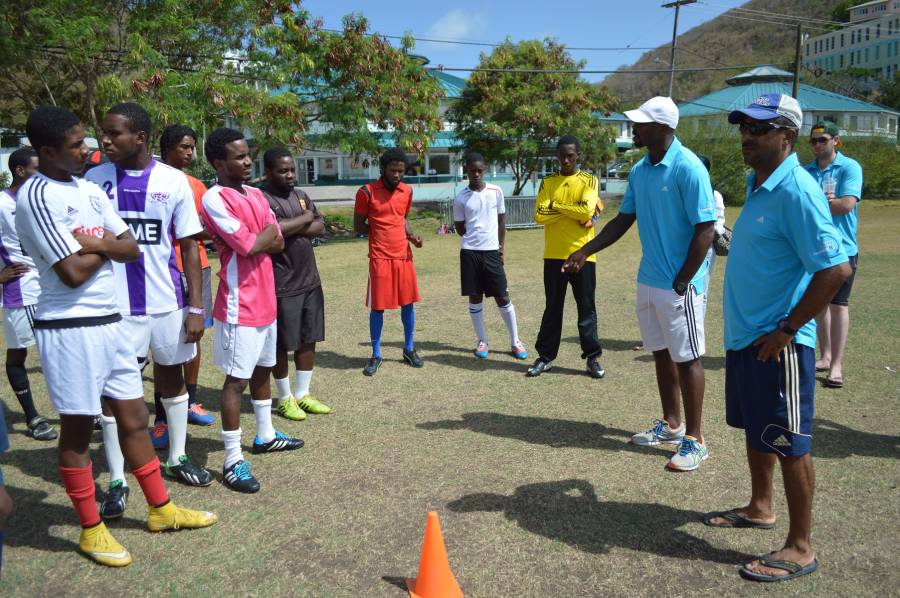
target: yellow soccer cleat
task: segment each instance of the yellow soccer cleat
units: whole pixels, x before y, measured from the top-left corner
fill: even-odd
[[[147,523],[148,529],[153,532],[159,532],[168,530],[193,529],[211,526],[218,521],[218,517],[213,513],[205,511],[197,511],[179,507],[170,502],[158,507],[150,507]]]
[[[130,554],[111,534],[105,524],[101,522],[96,526],[86,529],[82,529],[79,542],[79,550],[89,558],[100,564],[112,567],[123,567],[131,564],[133,559]]]

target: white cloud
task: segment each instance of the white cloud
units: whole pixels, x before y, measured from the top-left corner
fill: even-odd
[[[431,38],[455,40],[471,40],[481,38],[488,30],[487,16],[483,13],[456,8],[451,10],[435,22],[428,30],[426,36]]]

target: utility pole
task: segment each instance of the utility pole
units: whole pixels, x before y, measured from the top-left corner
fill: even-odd
[[[796,28],[796,40],[795,57],[794,72],[792,93],[792,97],[798,99],[801,62],[802,29],[802,25],[798,21]]]
[[[678,19],[680,6],[694,3],[698,0],[676,0],[662,5],[663,8],[675,7],[675,13],[671,51],[670,64],[670,71],[668,91],[668,96],[672,98],[675,69],[675,58],[677,39]]]

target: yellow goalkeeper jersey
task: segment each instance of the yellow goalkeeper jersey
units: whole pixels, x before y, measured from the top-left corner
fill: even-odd
[[[604,208],[598,193],[599,186],[597,177],[582,171],[566,176],[559,174],[545,177],[542,181],[535,205],[535,223],[544,225],[545,241],[544,259],[566,259],[572,253],[594,238],[594,229],[590,221],[595,214]],[[587,260],[596,262],[596,257],[592,254]]]

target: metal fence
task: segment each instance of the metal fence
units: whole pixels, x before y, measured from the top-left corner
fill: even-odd
[[[506,229],[512,229],[531,228],[539,226],[534,222],[534,212],[535,196],[513,196],[511,197],[505,197],[506,217]],[[453,200],[444,200],[440,202],[441,221],[452,229],[454,221],[453,214]]]

